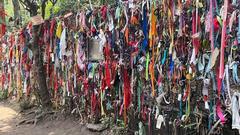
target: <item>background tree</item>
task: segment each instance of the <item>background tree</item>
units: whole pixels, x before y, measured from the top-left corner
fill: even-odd
[[[41,32],[41,25],[34,25],[33,28],[33,37],[31,41],[29,43],[28,48],[32,50],[34,59],[34,65],[33,63],[34,68],[33,69],[36,76],[36,81],[38,86],[36,90],[41,102],[42,106],[45,108],[49,107],[51,104],[50,95],[47,87],[45,69],[43,63],[43,57],[41,45],[39,45],[39,39]],[[45,6],[47,1],[45,0],[43,0],[40,4],[40,6],[38,5],[37,1],[33,0],[20,0],[20,2],[24,5],[26,10],[30,12],[30,16],[32,17],[38,15],[38,11],[39,7],[46,7]],[[43,8],[41,13],[45,13],[45,8]],[[44,18],[44,15],[43,16]]]
[[[14,20],[16,21],[15,25],[19,25],[21,20],[20,15],[20,8],[19,1],[17,0],[12,0],[13,7],[14,13]]]

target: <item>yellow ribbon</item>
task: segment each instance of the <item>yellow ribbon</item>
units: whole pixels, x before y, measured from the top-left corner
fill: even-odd
[[[61,22],[59,22],[56,30],[56,36],[60,39],[61,38],[62,28]]]

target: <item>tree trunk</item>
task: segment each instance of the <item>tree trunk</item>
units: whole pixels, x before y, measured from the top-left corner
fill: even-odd
[[[1,22],[0,23],[0,37],[1,37],[5,34],[6,30],[5,14],[4,5],[4,0],[0,0],[0,18]]]
[[[18,12],[20,12],[20,8],[19,1],[17,0],[12,0],[12,2],[14,9],[14,20],[17,21],[17,24],[15,25],[18,25],[18,23],[21,19],[20,17],[20,13]]]
[[[41,104],[42,102],[43,107],[49,107],[51,104],[50,95],[47,87],[46,78],[45,69],[43,65],[43,55],[41,47],[41,45],[39,45],[39,39],[41,31],[41,26],[33,26],[33,41],[31,45],[35,62],[33,66],[36,74],[36,81],[38,85],[37,92],[40,98]],[[30,7],[30,15],[32,16],[36,16],[37,14],[37,7],[33,6],[34,7]]]

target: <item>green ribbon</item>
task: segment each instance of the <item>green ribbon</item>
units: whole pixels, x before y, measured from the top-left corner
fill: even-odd
[[[149,52],[147,54],[146,66],[146,70],[145,75],[147,81],[149,78],[148,72],[149,68],[149,63],[150,59]]]
[[[98,64],[94,63],[92,65],[92,74],[94,78],[95,72],[95,68],[96,70],[97,65]]]

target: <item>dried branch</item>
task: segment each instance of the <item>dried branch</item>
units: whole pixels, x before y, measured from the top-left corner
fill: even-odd
[[[37,10],[38,8],[37,4],[35,0],[19,0],[22,5],[24,5],[26,10],[30,12],[31,16],[33,16],[37,14]]]
[[[29,12],[30,12],[30,9],[24,1],[20,0],[19,0],[21,5]]]

